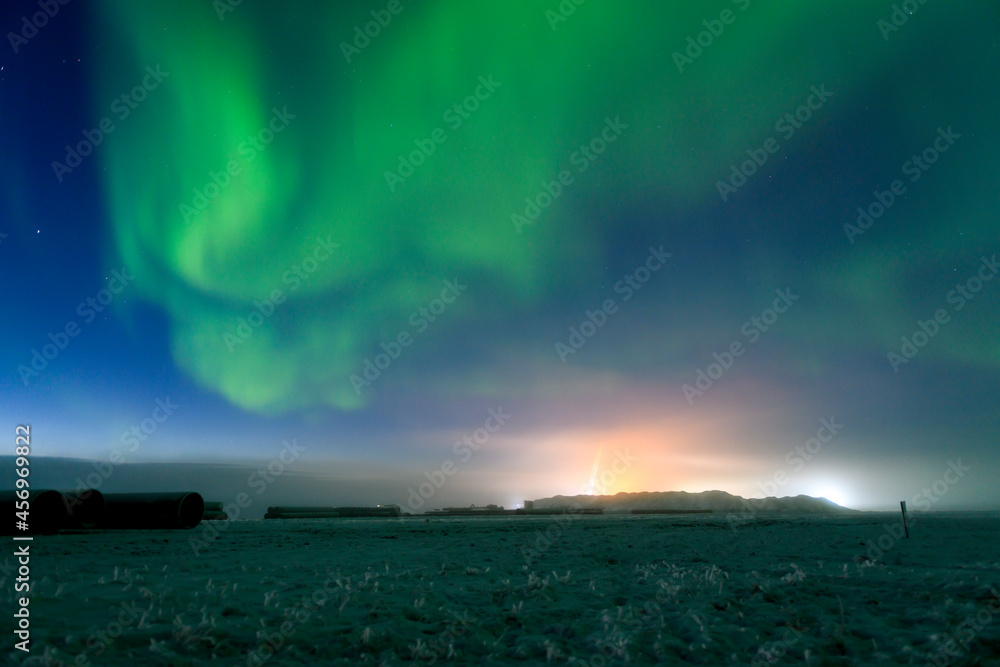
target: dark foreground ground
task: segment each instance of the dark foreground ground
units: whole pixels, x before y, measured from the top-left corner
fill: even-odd
[[[14,649],[17,636],[9,632],[1,656],[12,665],[271,665],[440,663],[609,665],[614,664],[794,665],[1000,665],[1000,514],[912,514],[911,537],[903,539],[897,514],[770,518],[756,515],[733,525],[722,516],[573,516],[520,518],[258,521],[204,524],[192,531],[123,531],[38,537],[30,544],[30,654]],[[0,588],[9,628],[15,628],[17,562],[12,541],[0,569]]]

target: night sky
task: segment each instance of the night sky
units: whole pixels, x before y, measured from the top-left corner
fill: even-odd
[[[0,263],[3,273],[0,406],[13,454],[15,424],[32,424],[35,472],[63,485],[100,469],[103,491],[189,489],[223,502],[249,484],[248,471],[272,465],[257,505],[407,503],[424,483],[422,508],[491,503],[506,505],[557,494],[719,489],[746,496],[809,494],[861,509],[889,509],[905,498],[916,509],[1000,509],[1000,278],[999,8],[993,2],[571,2],[152,2],[106,1],[60,5],[50,18],[33,2],[4,3],[0,55]]]

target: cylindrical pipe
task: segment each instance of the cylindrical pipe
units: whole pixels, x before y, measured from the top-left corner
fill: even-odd
[[[106,511],[106,503],[102,493],[92,488],[82,493],[70,492],[61,493],[68,514],[67,518],[66,527],[73,528],[93,528],[100,524]]]
[[[29,491],[27,509],[15,490],[0,491],[0,513],[2,517],[0,533],[7,535],[26,535],[42,533],[53,533],[66,524],[68,513],[62,494],[53,490],[45,490]]]
[[[106,507],[105,518],[98,527],[103,528],[156,529],[167,528],[193,528],[199,524],[204,514],[204,502],[202,496],[195,492],[167,492],[161,493],[105,494]]]

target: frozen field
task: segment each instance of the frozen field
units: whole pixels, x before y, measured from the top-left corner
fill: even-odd
[[[33,665],[374,664],[457,662],[468,664],[613,664],[1000,665],[1000,514],[913,514],[910,539],[896,539],[884,525],[899,526],[897,513],[783,518],[756,516],[733,528],[723,516],[585,516],[454,519],[247,521],[229,523],[196,557],[189,538],[203,538],[203,525],[192,531],[120,531],[36,538],[31,547],[31,654],[15,650],[10,632],[2,653],[6,662]],[[7,555],[2,577],[4,609],[14,609],[15,557]]]

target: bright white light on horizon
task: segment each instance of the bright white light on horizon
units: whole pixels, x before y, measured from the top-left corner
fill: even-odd
[[[853,501],[850,492],[841,485],[833,482],[823,482],[811,487],[808,495],[815,497],[825,498],[841,506],[851,508]]]

